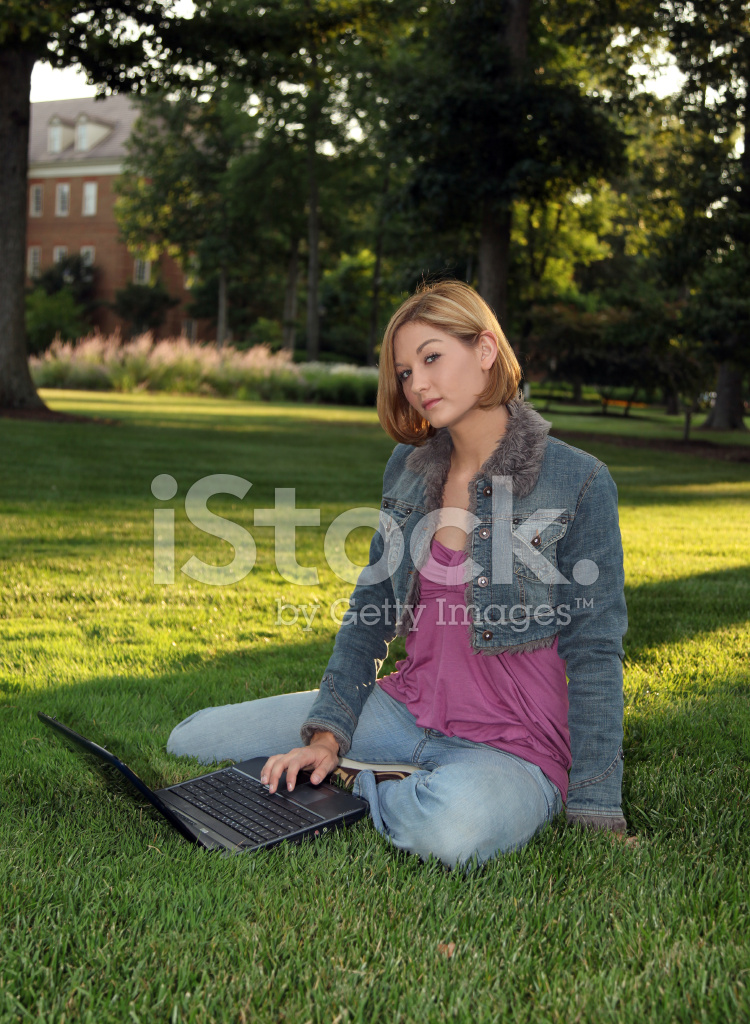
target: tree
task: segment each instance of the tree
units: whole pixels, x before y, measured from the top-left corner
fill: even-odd
[[[131,281],[115,293],[115,300],[112,306],[118,316],[131,325],[131,333],[135,335],[156,329],[163,324],[168,310],[172,307],[179,304],[179,300],[169,295],[163,285],[157,281],[151,284],[137,284]]]
[[[116,186],[119,194],[116,210],[121,233],[129,248],[152,260],[164,252],[176,258],[186,272],[190,271],[204,279],[216,276],[218,282],[217,343],[223,345],[227,331],[227,292],[232,269],[240,265],[254,240],[252,204],[256,201],[251,172],[252,153],[256,143],[257,119],[245,110],[246,91],[230,82],[203,93],[199,101],[189,89],[172,96],[160,93],[142,99],[142,111],[131,136],[124,174]]]
[[[513,207],[517,201],[544,203],[561,199],[575,185],[597,174],[614,171],[623,160],[623,140],[608,105],[618,78],[600,73],[608,88],[589,87],[594,73],[583,66],[586,59],[598,70],[610,59],[622,70],[623,57],[615,63],[602,39],[606,33],[598,27],[595,36],[601,54],[591,45],[592,33],[580,19],[574,29],[567,4],[535,3],[530,0],[470,0],[460,4],[437,0],[427,7],[403,47],[403,58],[390,88],[390,122],[408,150],[414,166],[413,196],[442,225],[471,224],[478,235],[478,288],[507,326]],[[613,18],[606,25],[610,44],[623,23]],[[582,4],[589,20],[598,5]],[[615,95],[621,94],[628,77],[624,75]]]
[[[745,0],[694,0],[689,4],[667,0],[658,9],[672,54],[685,80],[679,99],[680,116],[695,134],[697,163],[703,173],[700,187],[684,198],[686,208],[695,210],[695,218],[687,217],[680,249],[694,258],[685,262],[684,274],[688,284],[702,279],[725,296],[724,313],[728,312],[737,278],[737,263],[747,266],[750,249],[750,104],[750,4]],[[708,333],[713,334],[713,355],[718,365],[717,399],[704,427],[711,429],[743,429],[742,379],[750,363],[750,339],[744,314],[738,320],[724,316],[721,334],[715,330],[715,311],[709,315]],[[703,230],[702,245],[690,246],[690,235],[696,221]]]
[[[170,18],[172,0],[49,0],[42,4],[31,4],[23,0],[5,0],[0,11],[0,153],[0,193],[3,197],[4,216],[0,232],[0,382],[0,408],[43,408],[29,374],[24,321],[24,278],[26,239],[26,210],[31,71],[36,60],[51,60],[56,66],[82,66],[92,81],[111,89],[138,89],[148,77],[147,64],[164,45],[164,33],[175,20]]]

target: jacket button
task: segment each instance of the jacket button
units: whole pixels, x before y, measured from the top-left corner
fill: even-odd
[[[492,639],[493,635],[492,631],[488,630],[484,630],[486,631],[483,631],[482,636],[483,640],[488,641]]]
[[[489,582],[488,578],[484,576],[480,576],[477,580],[478,586],[482,587],[486,587]]]
[[[533,546],[538,547],[539,547],[541,543],[541,539],[538,533],[532,540],[531,542]]]
[[[491,496],[492,492],[492,488],[489,485],[484,487],[482,492],[484,496]]]
[[[491,532],[489,528],[482,528],[479,532],[480,538],[485,539],[490,537]]]

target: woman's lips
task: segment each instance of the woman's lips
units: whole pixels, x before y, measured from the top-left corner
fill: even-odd
[[[433,406],[434,405],[441,400],[440,398],[436,398],[424,404],[423,409],[426,410]]]

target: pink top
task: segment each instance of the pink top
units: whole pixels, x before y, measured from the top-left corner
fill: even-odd
[[[464,552],[448,548],[433,538],[430,557],[420,573],[420,602],[424,606],[415,630],[406,634],[406,659],[397,662],[395,672],[377,681],[385,692],[408,707],[420,727],[495,747],[539,766],[566,799],[571,758],[568,725],[568,696],[564,661],[557,655],[557,638],[552,647],[512,654],[474,655],[468,639],[464,598]]]

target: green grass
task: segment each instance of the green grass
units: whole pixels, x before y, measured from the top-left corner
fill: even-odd
[[[378,504],[382,471],[392,447],[371,410],[243,403],[165,396],[53,392],[46,395],[53,407],[117,420],[117,424],[0,422],[2,462],[0,557],[0,878],[0,1021],[234,1022],[477,1021],[551,1022],[740,1021],[750,1018],[748,912],[750,777],[750,572],[747,535],[750,471],[739,464],[596,443],[589,448],[607,462],[619,487],[630,621],[626,644],[625,813],[639,844],[632,848],[555,823],[523,850],[466,876],[391,850],[367,821],[313,844],[227,859],[195,849],[100,779],[46,734],[35,713],[44,709],[113,748],[152,784],[168,784],[196,773],[196,764],[166,756],[165,741],[173,724],[202,706],[315,687],[328,660],[337,626],[323,611],[351,590],[324,565],[323,536],[326,525],[349,506]],[[192,554],[217,563],[228,561],[228,547],[191,527],[181,504],[189,485],[208,473],[235,473],[253,483],[245,499],[214,498],[210,507],[249,528],[258,544],[256,568],[239,585],[203,587],[180,574],[170,588],[152,582],[152,478],[161,472],[176,477],[177,566]],[[275,487],[296,487],[298,506],[320,507],[322,527],[297,529],[297,561],[320,570],[316,587],[294,587],[274,570],[272,531],[253,526],[252,509],[273,505]],[[276,624],[276,600],[322,605],[311,630]],[[369,537],[360,529],[346,543],[350,559],[365,562]],[[403,652],[401,640],[393,643],[384,673]],[[439,947],[453,941],[451,959]]]
[[[540,400],[535,406],[545,418],[553,423],[554,431],[589,432],[604,435],[682,441],[684,426],[684,416],[671,416],[656,408],[642,409],[633,409],[627,417],[623,415],[622,409],[613,408],[604,416],[599,409],[588,406],[563,405],[553,402],[548,404]],[[700,429],[708,415],[704,413],[694,415],[691,423],[690,440],[694,442],[710,442],[715,444],[750,445],[750,431],[704,431]],[[750,420],[746,420],[746,425],[750,426]]]

